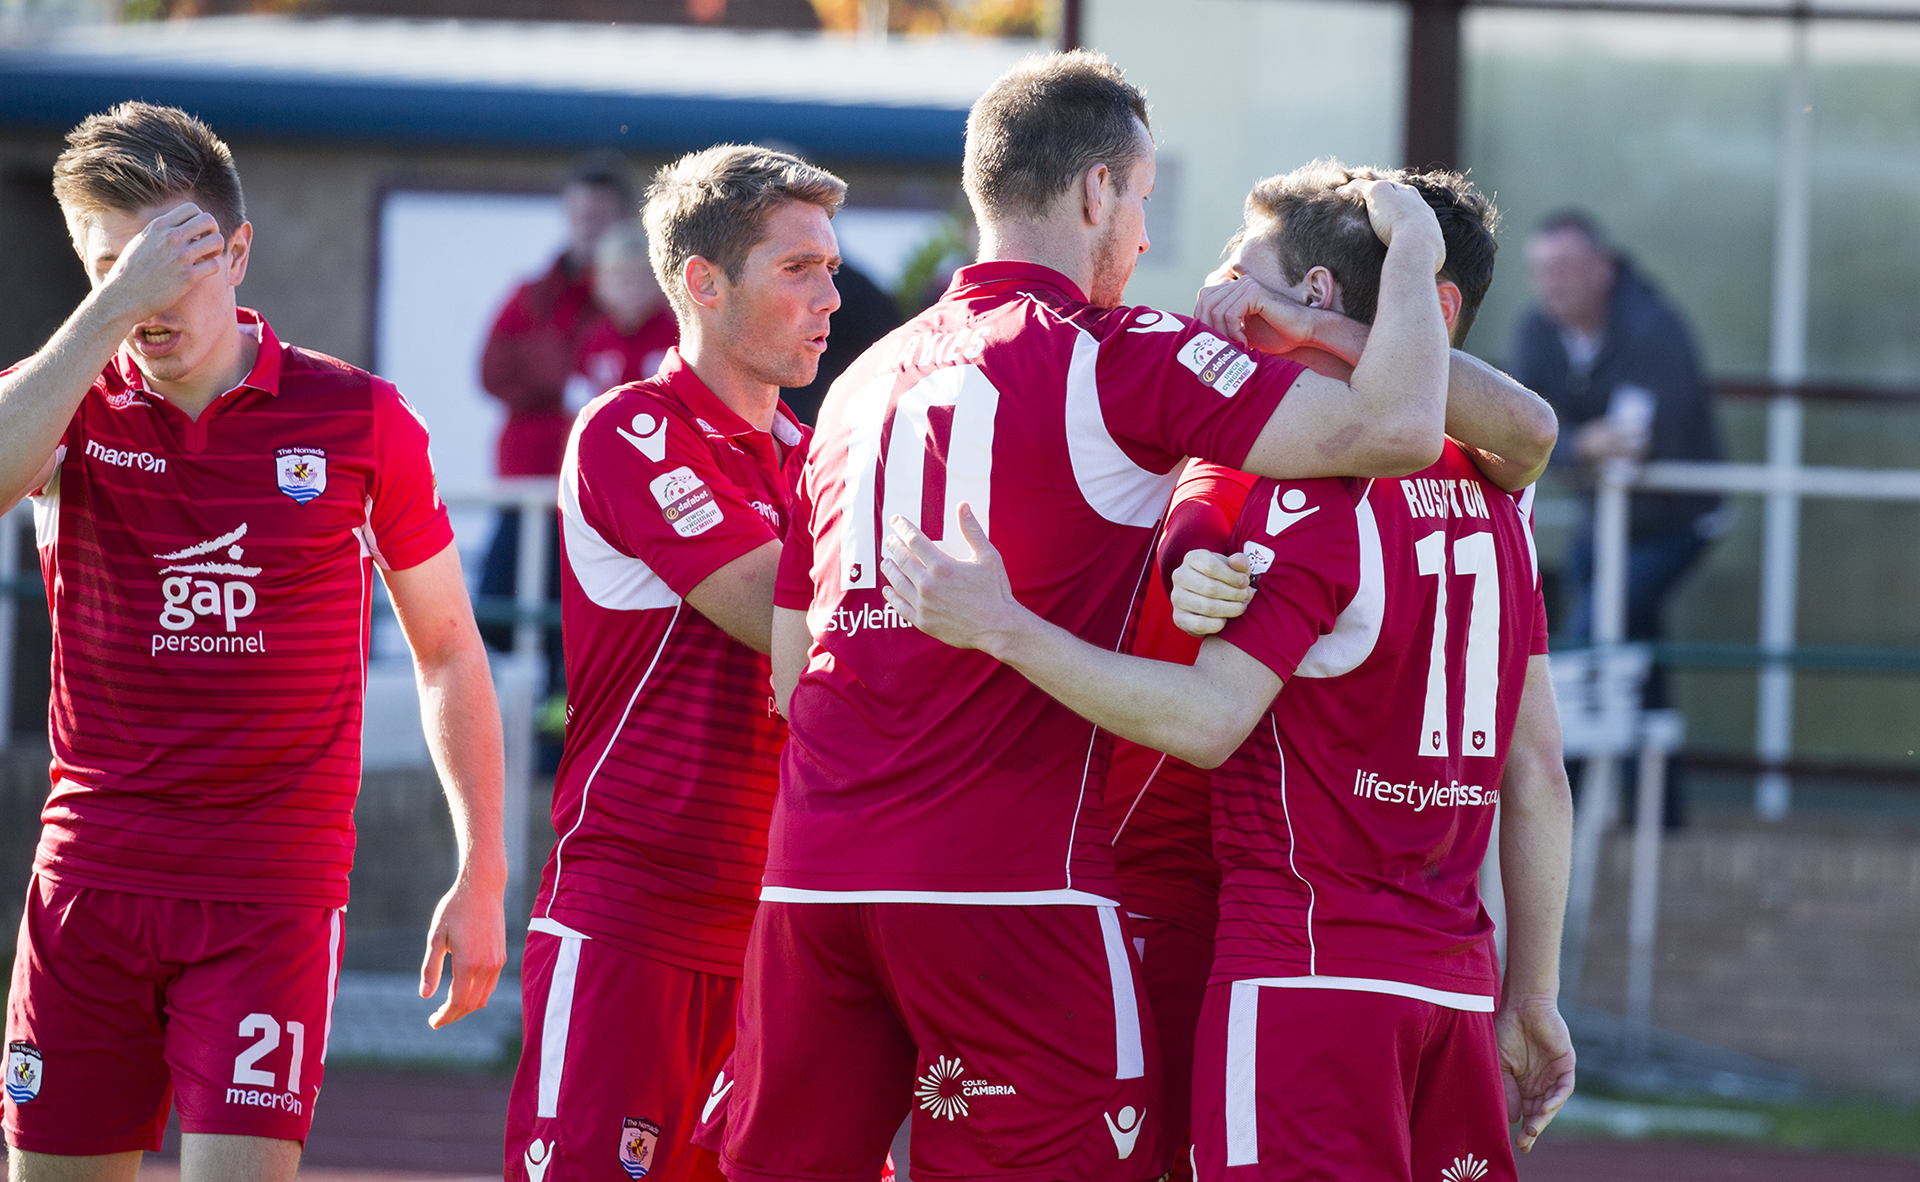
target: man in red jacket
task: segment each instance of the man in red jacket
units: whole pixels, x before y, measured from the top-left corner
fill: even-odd
[[[593,257],[600,238],[616,222],[634,216],[635,196],[624,159],[607,151],[583,156],[571,166],[561,197],[568,225],[568,247],[543,275],[520,284],[507,299],[491,330],[481,359],[481,385],[506,407],[508,416],[498,440],[496,462],[500,477],[557,476],[573,419],[565,409],[565,390],[581,339],[599,317],[593,298]],[[481,596],[509,600],[515,593],[520,530],[519,510],[503,510],[482,568]],[[557,692],[563,680],[558,629],[548,630],[549,688]],[[496,623],[481,629],[490,647],[503,650],[512,646],[512,627]],[[550,547],[545,596],[550,603],[559,599],[558,554]]]

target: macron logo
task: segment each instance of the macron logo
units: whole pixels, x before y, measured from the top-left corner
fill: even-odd
[[[529,1182],[543,1182],[544,1176],[551,1164],[554,1145],[549,1145],[537,1137],[528,1146],[525,1152],[525,1161]]]
[[[651,415],[643,412],[635,415],[631,422],[631,434],[627,429],[615,427],[619,434],[649,459],[656,463],[663,463],[666,449],[667,423],[665,418],[657,419]]]
[[[1140,1132],[1144,1124],[1144,1109],[1137,1113],[1133,1107],[1127,1106],[1121,1109],[1116,1118],[1103,1112],[1103,1116],[1120,1160],[1126,1160],[1134,1150]]]
[[[713,1114],[720,1102],[730,1091],[735,1081],[727,1080],[723,1071],[717,1076],[710,1094],[704,1105],[699,1123],[704,1124],[711,1120]]]
[[[1297,522],[1319,511],[1319,506],[1303,510],[1306,500],[1305,492],[1297,488],[1291,488],[1283,494],[1278,489],[1274,490],[1266,522],[1266,533],[1270,536],[1276,536]]]

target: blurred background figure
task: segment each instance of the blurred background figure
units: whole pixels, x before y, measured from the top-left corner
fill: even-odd
[[[1692,334],[1683,318],[1602,234],[1592,217],[1570,209],[1547,217],[1527,242],[1527,260],[1537,303],[1520,321],[1512,349],[1513,375],[1552,402],[1562,425],[1553,463],[1590,488],[1600,465],[1610,460],[1720,460],[1723,452]],[[1628,640],[1658,640],[1663,636],[1662,611],[1668,595],[1724,527],[1718,496],[1637,493],[1631,497],[1625,627]],[[1563,601],[1558,623],[1562,640],[1578,645],[1591,642],[1593,627],[1594,518],[1591,497],[1562,571]],[[1665,668],[1656,665],[1645,687],[1643,706],[1652,709],[1670,706]],[[1670,769],[1665,818],[1670,828],[1683,822],[1684,804],[1676,766]]]
[[[581,343],[602,316],[594,301],[594,264],[596,249],[607,230],[635,214],[635,193],[625,160],[614,152],[598,152],[579,157],[570,168],[561,194],[569,245],[545,273],[520,285],[509,296],[490,332],[481,361],[481,383],[488,393],[506,406],[508,414],[497,444],[496,469],[500,477],[558,477],[573,418],[566,405],[566,391]],[[519,509],[502,509],[482,569],[481,598],[508,601],[515,595],[521,523]],[[560,631],[557,624],[546,629],[547,699],[558,700],[565,691]],[[513,647],[513,623],[483,614],[482,636],[493,650],[506,651]],[[557,606],[560,590],[557,526],[550,534],[545,585],[545,602]],[[558,744],[549,743],[541,764],[557,762]],[[543,717],[559,715],[559,710],[543,709]]]
[[[593,301],[599,313],[580,336],[568,398],[568,419],[593,398],[617,386],[652,377],[680,336],[676,319],[653,271],[644,226],[635,219],[615,223],[601,237],[594,252],[592,282]]]

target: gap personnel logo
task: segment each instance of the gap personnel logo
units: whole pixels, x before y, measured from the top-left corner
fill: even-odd
[[[633,1117],[623,1118],[619,1152],[620,1165],[630,1178],[637,1181],[647,1175],[653,1164],[660,1128],[655,1122]]]
[[[161,567],[163,603],[158,622],[166,632],[152,635],[150,655],[165,651],[208,653],[265,652],[264,633],[238,634],[238,622],[253,613],[259,601],[250,580],[259,576],[263,568],[244,564],[245,548],[239,544],[250,528],[244,523],[237,528],[212,539],[153,557],[167,565]],[[201,616],[223,620],[225,636],[173,636],[193,628]],[[207,577],[217,575],[232,576],[223,580]]]
[[[1441,1182],[1473,1182],[1487,1176],[1489,1163],[1484,1159],[1478,1159],[1471,1152],[1463,1158],[1455,1158],[1451,1166],[1441,1171]]]
[[[554,1146],[536,1137],[526,1148],[525,1155],[526,1171],[528,1182],[543,1182],[545,1174],[552,1161]]]
[[[41,1054],[29,1041],[15,1041],[10,1043],[6,1068],[5,1093],[17,1106],[35,1099],[40,1091],[43,1075],[43,1063]]]
[[[302,505],[320,496],[326,489],[326,452],[322,449],[301,447],[279,448],[276,453],[276,471],[279,490]]]
[[[687,466],[682,465],[653,480],[648,486],[661,508],[663,516],[679,536],[690,538],[708,531],[723,520],[723,513],[711,489]]]

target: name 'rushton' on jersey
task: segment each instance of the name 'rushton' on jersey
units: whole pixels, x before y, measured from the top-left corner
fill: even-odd
[[[1239,350],[1190,319],[1146,308],[1092,306],[1066,277],[1038,265],[1000,261],[964,268],[940,301],[871,349],[833,385],[803,473],[775,602],[807,613],[815,644],[790,707],[791,731],[771,828],[764,900],[972,898],[1010,903],[1106,903],[1117,898],[1101,794],[1104,747],[1094,728],[986,654],[952,648],[913,630],[885,605],[878,563],[884,522],[899,513],[941,545],[965,554],[956,523],[958,505],[968,502],[1003,556],[1017,598],[1044,617],[1096,645],[1120,646],[1150,566],[1150,544],[1186,456],[1240,465],[1302,367]]]

